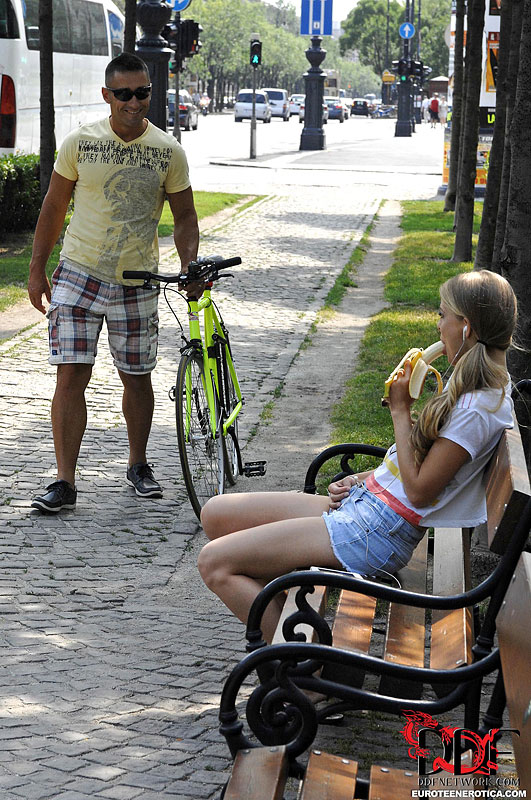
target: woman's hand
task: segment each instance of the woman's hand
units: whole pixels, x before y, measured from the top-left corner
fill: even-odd
[[[405,412],[409,415],[411,407],[414,401],[411,397],[409,391],[409,382],[411,377],[412,369],[411,361],[407,360],[404,364],[403,368],[398,371],[391,385],[388,400],[388,404],[391,414]]]
[[[358,475],[348,475],[338,481],[332,483],[328,486],[329,502],[330,507],[333,511],[338,508],[343,500],[348,497],[350,488],[360,482]]]

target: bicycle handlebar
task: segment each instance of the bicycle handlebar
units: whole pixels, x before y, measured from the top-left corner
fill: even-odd
[[[121,273],[124,279],[134,279],[143,280],[145,284],[153,280],[162,283],[178,283],[184,287],[190,283],[198,281],[209,281],[217,279],[219,270],[229,268],[241,264],[243,260],[239,257],[235,257],[224,259],[219,256],[212,256],[205,258],[200,258],[196,261],[190,262],[187,273],[183,273],[176,275],[164,275],[147,271],[125,270]]]

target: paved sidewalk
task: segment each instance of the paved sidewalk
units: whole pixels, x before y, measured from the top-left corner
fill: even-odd
[[[161,300],[160,360],[154,378],[157,407],[149,453],[165,489],[164,500],[140,501],[125,483],[127,437],[120,410],[121,390],[103,340],[87,397],[89,422],[79,461],[77,510],[46,517],[29,509],[30,500],[55,473],[49,416],[55,371],[48,365],[45,324],[0,345],[0,477],[0,547],[2,558],[0,573],[0,714],[0,796],[6,800],[48,798],[52,800],[214,798],[225,779],[227,748],[217,732],[217,710],[223,677],[243,651],[242,629],[203,588],[191,558],[203,539],[188,504],[178,464],[174,427],[174,409],[166,394],[174,382],[179,344],[175,321]],[[240,431],[245,439],[258,422],[261,410],[285,377],[323,299],[376,210],[380,199],[376,191],[362,196],[318,188],[319,205],[309,189],[267,199],[204,237],[201,252],[243,256],[233,280],[220,283],[216,296],[228,326],[247,404]],[[242,488],[257,488],[256,483],[242,480]],[[175,309],[185,309],[178,297]]]

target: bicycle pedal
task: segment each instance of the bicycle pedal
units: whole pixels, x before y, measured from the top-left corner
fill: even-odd
[[[266,472],[266,461],[254,461],[250,462],[245,462],[243,466],[243,474],[247,477],[263,476]]]

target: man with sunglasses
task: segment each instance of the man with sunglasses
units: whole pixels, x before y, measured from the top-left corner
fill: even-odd
[[[161,498],[162,490],[147,462],[146,451],[154,408],[151,372],[155,368],[158,330],[157,289],[144,290],[137,281],[123,281],[123,269],[156,270],[158,261],[157,227],[166,197],[174,217],[174,239],[183,272],[197,255],[199,236],[197,220],[185,153],[175,138],[146,120],[152,90],[147,66],[137,55],[123,53],[108,64],[102,94],[110,109],[110,117],[72,130],[61,145],[36,228],[28,285],[29,300],[49,319],[50,363],[57,365],[57,380],[51,415],[58,476],[31,505],[46,513],[76,506],[75,470],[87,419],[85,393],[95,359],[97,342],[104,319],[107,325],[110,350],[123,386],[123,409],[129,440],[129,461],[126,478],[141,498]],[[68,207],[73,197],[74,211],[64,237],[60,260],[50,286],[45,273],[46,263],[61,232]],[[43,296],[51,303],[46,313]]]

